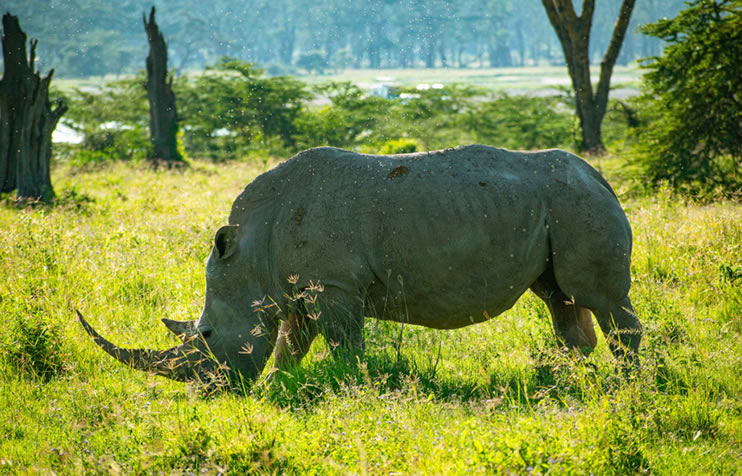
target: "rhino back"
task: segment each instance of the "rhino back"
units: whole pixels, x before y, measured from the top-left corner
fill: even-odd
[[[508,309],[548,266],[550,257],[549,232],[554,200],[569,202],[570,198],[559,196],[566,185],[589,190],[587,195],[609,191],[582,160],[562,151],[519,153],[483,146],[468,146],[439,152],[385,156],[363,155],[331,148],[309,149],[255,180],[234,203],[230,222],[254,228],[253,235],[264,237],[259,251],[275,292],[285,292],[285,279],[297,273],[302,284],[311,280],[365,295],[372,314],[384,319],[404,320],[432,327],[453,328],[480,321]]]

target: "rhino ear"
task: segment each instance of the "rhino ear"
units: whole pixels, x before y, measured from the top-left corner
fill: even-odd
[[[217,257],[220,259],[226,259],[237,251],[238,247],[238,237],[239,225],[227,225],[220,228],[216,233],[214,246],[217,253]]]

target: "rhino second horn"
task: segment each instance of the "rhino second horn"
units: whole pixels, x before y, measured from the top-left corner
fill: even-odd
[[[196,329],[196,325],[195,321],[179,321],[163,318],[162,321],[168,329],[182,340],[186,340],[190,338],[195,337],[197,333]]]
[[[147,349],[128,349],[120,348],[103,337],[84,319],[80,312],[76,311],[81,324],[97,345],[118,361],[134,369],[157,374],[178,381],[186,382],[194,379],[196,373],[190,367],[188,356],[183,345],[178,346],[162,351],[158,351]]]

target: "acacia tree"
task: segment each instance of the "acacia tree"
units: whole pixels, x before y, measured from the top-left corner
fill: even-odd
[[[54,70],[52,69],[44,79],[34,69],[36,40],[30,41],[30,56],[26,56],[26,35],[21,29],[17,17],[7,13],[2,17],[3,32],[2,41],[4,72],[0,84],[0,193],[6,193],[17,189],[18,200],[36,200],[48,202],[55,197],[50,178],[51,136],[60,118],[67,110],[67,105],[59,100],[53,109],[48,97],[49,87]]]
[[[177,148],[177,140],[178,124],[175,97],[172,88],[173,77],[167,72],[167,48],[164,38],[155,21],[155,7],[153,6],[150,13],[149,23],[144,15],[143,20],[150,48],[150,52],[146,60],[147,78],[146,88],[148,93],[150,108],[150,130],[151,138],[154,148],[154,158],[170,164],[181,163],[183,159]]]
[[[623,0],[612,34],[610,42],[601,63],[599,79],[597,88],[593,90],[590,74],[589,42],[595,4],[595,0],[583,0],[581,14],[578,16],[571,0],[542,0],[547,15],[561,43],[575,95],[576,105],[576,112],[579,118],[582,132],[582,149],[592,153],[603,153],[605,148],[602,142],[601,124],[606,111],[610,85],[610,79],[634,8],[635,0]]]
[[[666,46],[661,55],[649,58],[644,66],[643,93],[639,100],[644,121],[652,126],[639,129],[638,153],[635,160],[641,165],[646,178],[655,184],[665,181],[674,187],[693,192],[723,192],[731,196],[742,197],[742,3],[737,0],[694,0],[675,18],[662,20],[642,27],[644,33],[666,41]]]

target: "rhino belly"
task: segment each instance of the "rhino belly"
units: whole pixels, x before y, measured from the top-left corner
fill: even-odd
[[[501,221],[460,223],[457,227],[446,226],[445,230],[429,229],[424,233],[410,234],[386,242],[369,262],[374,263],[375,279],[367,291],[368,314],[374,317],[443,329],[457,328],[484,321],[509,309],[547,268],[550,254],[548,232],[542,216],[525,214],[505,224]]]

